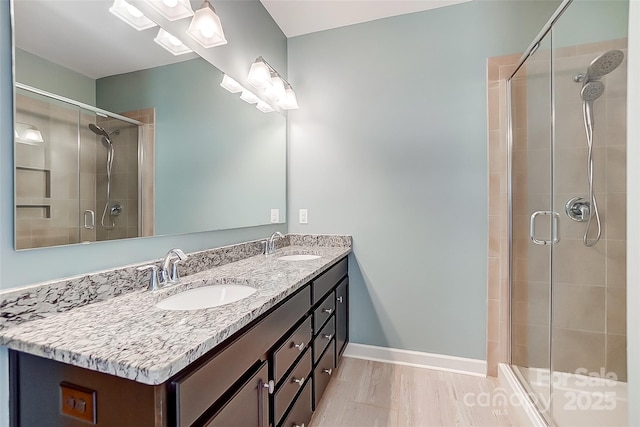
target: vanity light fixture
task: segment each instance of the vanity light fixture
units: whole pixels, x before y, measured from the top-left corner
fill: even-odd
[[[244,89],[241,94],[240,99],[241,99],[250,104],[254,104],[261,100],[256,95],[250,91],[246,89]]]
[[[257,88],[264,90],[264,95],[270,100],[278,104],[279,107],[286,110],[299,108],[296,96],[290,83],[283,78],[261,55],[254,62],[251,66],[247,80],[252,85]]]
[[[187,31],[190,36],[204,48],[209,48],[226,44],[227,42],[222,27],[220,19],[216,13],[214,8],[208,0],[204,0],[201,7],[195,13]]]
[[[278,101],[278,105],[284,110],[297,109],[299,108],[296,95],[290,84],[287,81],[286,85],[285,94],[283,98]]]
[[[169,21],[174,21],[195,15],[194,14],[189,0],[145,0],[146,3]]]
[[[144,15],[139,9],[129,3],[125,0],[115,0],[113,4],[109,9],[110,12],[137,30],[140,31],[156,26],[157,24]]]
[[[35,126],[27,124],[16,122],[14,130],[14,134],[16,142],[33,145],[39,144],[44,142],[42,134]]]
[[[285,96],[285,89],[283,80],[277,75],[271,77],[271,81],[269,86],[265,88],[265,95],[271,100],[277,102]]]
[[[261,56],[256,59],[256,60],[251,66],[247,80],[251,85],[258,89],[263,88],[270,86],[271,82],[271,68]]]
[[[259,100],[256,106],[257,109],[265,113],[273,112],[276,110],[275,109],[265,102]]]
[[[167,50],[174,55],[180,55],[192,52],[193,51],[186,46],[177,38],[168,32],[161,28],[158,33],[158,34],[154,39],[155,42]]]
[[[220,82],[220,86],[232,93],[237,93],[243,91],[244,89],[237,81],[230,77],[225,74],[221,83]]]

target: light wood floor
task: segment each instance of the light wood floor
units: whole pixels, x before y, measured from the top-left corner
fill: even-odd
[[[473,426],[491,427],[519,425],[515,409],[505,405],[503,397],[510,398],[494,378],[484,378],[343,357],[340,366],[335,372],[311,421],[310,427],[356,427]]]

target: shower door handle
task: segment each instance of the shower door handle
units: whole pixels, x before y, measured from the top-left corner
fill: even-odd
[[[556,244],[559,242],[558,227],[559,214],[557,212],[549,211],[536,211],[531,215],[530,220],[530,238],[533,243],[539,245],[543,245]],[[539,215],[552,216],[552,240],[540,240],[535,237],[535,220]]]
[[[86,229],[90,229],[90,230],[95,228],[95,212],[92,210],[85,210],[83,214],[84,224],[84,228]]]

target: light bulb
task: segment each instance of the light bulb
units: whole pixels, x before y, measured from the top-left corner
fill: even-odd
[[[257,88],[264,88],[270,86],[271,82],[271,71],[268,66],[260,56],[253,64],[252,63],[247,80],[251,85]]]
[[[178,0],[162,0],[164,4],[165,5],[170,8],[171,8],[175,7],[178,3]]]
[[[130,4],[128,4],[126,5],[128,13],[132,15],[133,17],[138,18],[143,17],[144,15],[139,9],[134,6]]]

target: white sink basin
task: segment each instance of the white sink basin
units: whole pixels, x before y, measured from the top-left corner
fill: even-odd
[[[287,255],[278,257],[279,260],[290,261],[303,261],[317,259],[321,257],[319,255],[307,254],[293,254],[291,255]]]
[[[165,310],[193,310],[221,306],[227,304],[246,298],[256,292],[256,289],[250,286],[233,284],[220,284],[201,287],[184,291],[160,301],[155,306]]]

